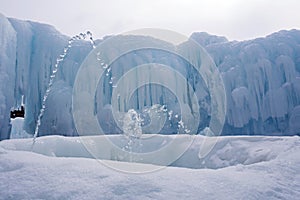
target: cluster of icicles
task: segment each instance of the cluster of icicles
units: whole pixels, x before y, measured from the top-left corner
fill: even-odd
[[[42,102],[41,108],[38,116],[34,134],[32,147],[32,149],[34,145],[37,137],[38,137],[39,129],[41,124],[41,120],[45,112],[46,106],[46,102],[50,93],[59,68],[62,62],[63,62],[72,46],[75,41],[80,40],[86,40],[90,41],[91,45],[92,45],[93,49],[96,48],[95,43],[93,39],[92,34],[89,30],[85,33],[81,33],[70,38],[68,42],[68,43],[64,49],[62,54],[60,54],[56,60],[56,62],[52,71],[46,91],[43,97]],[[110,75],[111,69],[108,65],[103,62],[102,61],[100,52],[98,52],[97,55],[97,59],[100,63],[102,68],[106,71],[104,75],[109,76]],[[178,123],[178,128],[185,128],[185,133],[188,134],[191,131],[184,127],[184,123],[181,119]],[[112,87],[116,87],[113,82],[114,82],[115,77],[110,77],[109,84],[113,85],[112,86]],[[169,111],[169,120],[171,120],[173,111]],[[178,118],[178,115],[175,115],[175,118]]]

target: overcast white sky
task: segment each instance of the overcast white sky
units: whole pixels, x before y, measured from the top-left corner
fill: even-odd
[[[64,34],[71,35],[77,34],[86,30],[91,30],[97,39],[107,35],[112,34],[116,34],[134,29],[143,28],[163,28],[173,30],[188,36],[193,32],[200,31],[204,31],[213,34],[222,35],[231,40],[241,40],[254,38],[267,35],[273,32],[284,29],[300,29],[300,0],[80,0],[0,0],[0,12],[8,17],[30,20],[51,24]]]

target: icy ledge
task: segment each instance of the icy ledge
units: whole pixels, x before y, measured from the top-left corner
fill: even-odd
[[[193,142],[186,152],[170,166],[200,169],[204,168],[217,169],[231,166],[242,165],[248,165],[273,160],[285,153],[285,154],[295,147],[300,146],[300,137],[273,137],[251,136],[243,136],[219,137],[215,147],[203,158],[199,158],[199,150],[204,141],[214,140],[216,138],[197,135],[194,138]],[[119,146],[126,145],[126,140],[123,135],[112,135],[108,136],[80,137],[47,136],[38,138],[33,148],[33,152],[53,157],[71,157],[94,158],[86,149],[82,142],[87,143],[92,143],[93,148],[97,148],[97,158],[102,160],[129,161],[128,159],[118,157],[111,147],[108,141]],[[16,139],[14,140],[6,140],[0,142],[0,147],[3,150],[32,151],[32,139]],[[152,135],[151,139],[147,140],[143,144],[142,151],[149,152],[160,149],[162,144],[167,144],[173,141],[176,136]],[[173,153],[172,147],[169,152],[159,159],[151,160],[142,160],[136,161],[142,163],[160,165],[160,160],[167,159],[167,156]],[[179,135],[180,140],[184,142],[189,140],[190,136]]]

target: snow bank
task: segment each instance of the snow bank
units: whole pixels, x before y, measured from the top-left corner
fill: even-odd
[[[253,162],[255,164],[247,165],[240,164],[216,170],[210,169],[193,169],[170,167],[151,173],[137,175],[118,172],[102,165],[94,159],[67,157],[50,157],[27,151],[21,151],[22,148],[26,149],[30,143],[28,139],[5,141],[0,142],[0,188],[1,194],[0,199],[121,199],[204,199],[298,199],[300,192],[300,159],[299,155],[300,147],[299,137],[284,138],[272,137],[235,137],[229,138],[220,138],[220,144],[216,146],[214,152],[215,158],[222,159],[228,162],[235,161],[242,159],[241,163],[249,164]],[[59,141],[66,145],[65,150],[48,146],[49,152],[61,153],[61,156],[70,156],[81,155],[77,152],[68,152],[68,145],[76,148],[76,138],[52,137],[39,138],[37,145],[43,142],[45,146]],[[268,153],[269,149],[274,157],[267,162],[261,162],[266,158],[261,159],[260,155]],[[124,162],[109,161],[120,167],[129,164]],[[241,154],[249,153],[248,157],[242,158],[239,152],[244,149]],[[195,144],[192,149],[197,156],[198,151]],[[146,168],[150,166],[145,164],[137,164],[141,167]],[[195,141],[201,141],[200,137]],[[40,148],[40,152],[45,151]]]
[[[31,151],[48,156],[59,157],[73,157],[96,158],[102,160],[113,160],[127,162],[131,161],[141,163],[160,165],[165,165],[166,162],[179,146],[178,145],[190,144],[187,149],[177,160],[173,160],[170,164],[172,166],[200,169],[204,168],[215,169],[239,165],[248,165],[256,163],[265,162],[276,159],[280,155],[299,143],[300,137],[261,137],[257,136],[241,137],[209,137],[197,135],[192,137],[181,135],[176,136],[148,135],[143,139],[135,141],[137,145],[132,148],[133,153],[148,154],[160,155],[155,157],[151,156],[146,156],[141,159],[130,160],[126,151],[126,145],[128,145],[128,141],[124,135],[102,135],[104,136],[81,137],[46,136],[38,138],[32,147],[32,139],[8,140],[0,142],[2,148],[12,150]],[[217,142],[213,149],[204,157],[200,156],[200,148],[215,141],[217,138]],[[160,151],[160,154],[155,153]]]

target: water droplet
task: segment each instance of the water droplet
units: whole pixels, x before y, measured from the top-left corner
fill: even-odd
[[[101,52],[98,52],[97,55],[97,60],[99,60],[100,62],[101,58]]]
[[[81,33],[79,35],[81,39],[85,39],[85,34]]]
[[[103,67],[103,69],[107,69],[108,67],[108,65],[106,63]]]
[[[179,124],[178,127],[180,127],[184,128],[184,124],[182,120],[181,120],[177,123]]]

